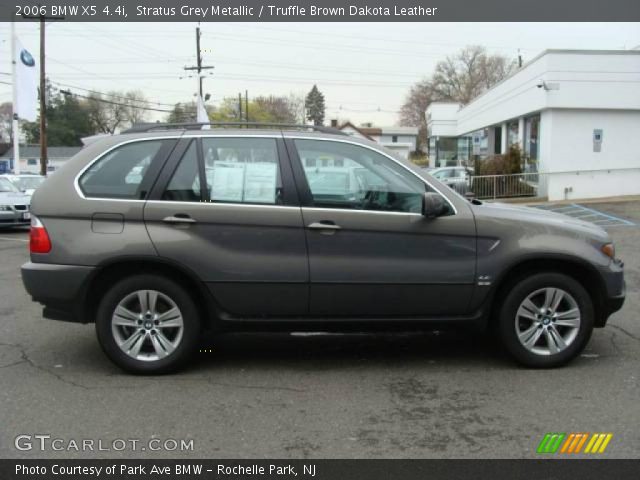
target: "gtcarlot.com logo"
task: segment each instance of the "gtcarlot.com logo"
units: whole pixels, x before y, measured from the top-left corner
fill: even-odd
[[[604,453],[614,434],[610,433],[547,433],[543,438],[537,449],[537,453],[542,454],[553,454],[557,453],[564,454],[577,454],[581,453],[590,454],[600,454]]]

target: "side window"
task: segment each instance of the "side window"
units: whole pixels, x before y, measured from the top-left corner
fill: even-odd
[[[180,161],[162,196],[162,200],[192,202],[199,202],[202,200],[200,188],[197,148],[196,141],[193,139]]]
[[[422,199],[427,187],[425,183],[389,158],[372,150],[356,145],[339,142],[316,140],[294,140],[295,144],[301,160],[314,203],[316,207],[420,213],[422,209]],[[326,164],[317,160],[327,160]]]
[[[282,204],[282,183],[279,168],[277,148],[275,139],[242,137],[236,138],[210,137],[203,139],[203,147],[207,188],[207,199],[213,202],[246,203],[261,204]]]
[[[149,166],[163,143],[162,139],[152,141],[142,141],[123,145],[114,149],[92,164],[90,168],[84,172],[79,181],[80,187],[85,196],[90,197],[125,199],[143,199],[146,193],[141,191],[141,186]]]

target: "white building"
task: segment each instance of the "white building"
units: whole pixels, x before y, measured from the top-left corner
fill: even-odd
[[[40,173],[40,145],[20,145],[20,169],[21,173]],[[72,147],[50,146],[46,149],[48,158],[47,171],[52,172],[61,166],[67,160],[80,151],[82,147]],[[6,173],[12,171],[14,167],[14,161],[13,148],[9,148],[4,154],[0,155],[0,173]]]
[[[337,122],[332,121],[332,125],[350,135],[375,141],[388,149],[392,150],[404,158],[408,158],[410,153],[416,150],[416,146],[418,133],[418,128],[412,127],[383,127],[361,126],[357,127],[349,122],[345,123],[341,126],[337,126]]]
[[[637,144],[640,133],[640,50],[621,51],[547,50],[525,65],[514,74],[465,106],[449,103],[434,103],[426,110],[429,135],[429,155],[433,166],[470,162],[475,158],[481,158],[506,152],[511,144],[519,143],[526,158],[524,172],[540,172],[541,194],[551,200],[587,198],[640,194],[640,149]]]

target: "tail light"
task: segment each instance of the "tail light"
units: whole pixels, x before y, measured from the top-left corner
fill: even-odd
[[[29,245],[30,249],[30,253],[48,253],[51,249],[51,242],[48,234],[44,226],[37,217],[32,215],[30,231],[30,241]]]

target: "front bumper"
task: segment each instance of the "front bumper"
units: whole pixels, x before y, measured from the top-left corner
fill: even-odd
[[[14,206],[11,210],[0,210],[0,228],[7,227],[22,226],[26,226],[30,225],[30,213],[27,208],[26,210],[16,210]]]
[[[626,295],[626,286],[624,278],[624,265],[622,261],[618,260],[614,260],[610,264],[604,271],[600,271],[605,284],[606,294],[603,307],[601,311],[601,315],[596,320],[595,327],[604,327],[610,315],[621,309],[624,303]]]
[[[22,278],[25,288],[34,301],[44,304],[43,317],[52,319],[77,322],[83,322],[81,311],[85,290],[86,281],[94,270],[94,267],[50,264],[27,262],[21,268]]]

